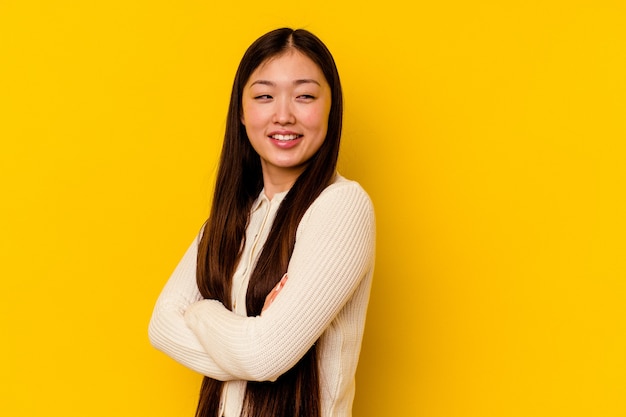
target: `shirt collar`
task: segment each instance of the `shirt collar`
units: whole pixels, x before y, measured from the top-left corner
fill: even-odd
[[[281,203],[287,194],[288,194],[289,190],[279,193],[274,194],[272,201],[265,195],[264,189],[262,189],[259,195],[253,203],[251,211],[254,212],[260,208],[264,203],[277,204],[277,205]]]

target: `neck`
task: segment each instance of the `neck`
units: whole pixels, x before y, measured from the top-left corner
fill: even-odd
[[[268,199],[273,199],[274,195],[283,192],[288,191],[293,185],[297,179],[297,177],[290,179],[280,179],[266,178],[264,175],[264,192]]]
[[[272,199],[275,194],[287,191],[292,187],[300,175],[304,170],[305,167],[292,168],[287,170],[283,169],[269,169],[263,166],[263,176],[264,192],[268,199]]]

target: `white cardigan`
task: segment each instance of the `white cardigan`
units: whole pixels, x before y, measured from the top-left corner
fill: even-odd
[[[287,270],[288,280],[273,304],[259,316],[247,318],[245,303],[248,281],[280,204],[286,193],[277,194],[270,202],[262,191],[252,208],[243,254],[234,274],[232,289],[233,311],[228,310],[217,300],[205,300],[199,293],[196,283],[197,239],[192,243],[158,298],[149,327],[150,340],[154,346],[182,364],[204,375],[226,382],[221,401],[221,414],[226,417],[239,417],[247,381],[273,381],[296,364],[312,345],[317,342],[320,377],[322,417],[350,417],[355,390],[355,375],[362,339],[374,265],[375,237],[375,221],[372,203],[361,186],[338,175],[336,179],[310,206],[298,226],[295,247]]]

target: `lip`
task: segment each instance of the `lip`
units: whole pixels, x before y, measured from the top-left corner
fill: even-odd
[[[289,136],[290,135],[302,136],[302,134],[295,131],[285,130],[276,130],[268,133],[268,135],[269,137],[277,135]]]
[[[276,147],[283,149],[289,149],[297,145],[302,139],[303,135],[297,132],[286,130],[277,130],[269,133],[267,137]],[[280,136],[282,139],[275,138],[273,136]]]
[[[271,137],[269,137],[270,142],[275,146],[281,149],[289,149],[294,147],[300,143],[302,139],[302,136],[299,136],[295,139],[287,140],[283,140],[275,139]]]

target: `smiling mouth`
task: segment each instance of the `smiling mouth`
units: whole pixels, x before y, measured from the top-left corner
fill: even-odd
[[[297,139],[301,137],[302,137],[302,135],[292,134],[283,135],[281,134],[274,134],[276,135],[271,135],[270,138],[281,141],[289,141]]]

